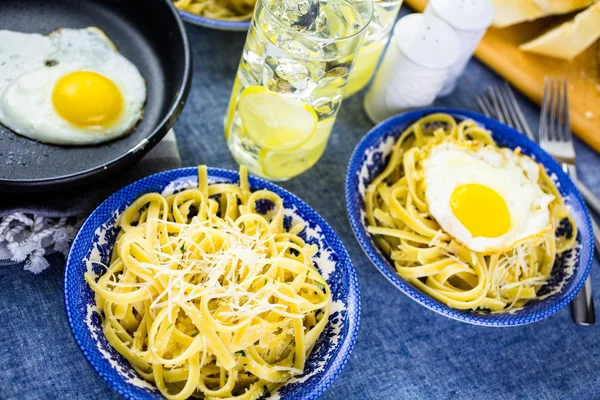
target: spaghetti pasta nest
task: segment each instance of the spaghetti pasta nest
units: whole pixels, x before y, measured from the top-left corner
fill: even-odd
[[[208,184],[206,167],[199,167],[199,188],[192,188],[167,196],[156,193],[145,194],[132,203],[120,216],[119,230],[109,266],[99,279],[90,268],[84,277],[95,293],[97,306],[103,311],[102,329],[109,343],[124,357],[143,378],[154,383],[167,399],[184,399],[190,396],[209,399],[257,399],[304,371],[306,359],[328,321],[331,294],[328,284],[313,265],[313,257],[318,249],[304,242],[297,234],[303,229],[302,223],[284,229],[283,201],[276,193],[266,190],[250,192],[246,169],[241,167],[239,185],[224,183]]]
[[[230,21],[245,21],[251,19],[256,0],[174,0],[174,4],[177,8],[191,13],[209,18]]]
[[[472,251],[443,231],[429,212],[425,195],[423,164],[428,148],[439,143],[450,141],[476,146],[496,145],[490,134],[470,119],[457,123],[452,116],[440,113],[424,117],[405,130],[396,142],[384,171],[372,181],[366,190],[365,203],[368,231],[373,234],[380,248],[392,261],[398,274],[410,283],[436,299],[456,309],[486,309],[497,313],[519,308],[537,297],[538,290],[548,281],[557,255],[573,247],[577,236],[577,229],[556,187],[544,169],[540,168],[539,185],[543,192],[553,195],[555,199],[550,204],[551,227],[542,235],[526,240],[505,251],[488,254]]]

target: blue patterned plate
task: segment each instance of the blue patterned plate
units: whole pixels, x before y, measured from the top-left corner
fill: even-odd
[[[501,123],[476,113],[454,109],[432,108],[401,114],[384,121],[372,129],[359,143],[352,154],[347,171],[345,188],[347,212],[355,234],[362,247],[377,269],[397,288],[412,299],[422,305],[448,317],[473,324],[493,326],[512,326],[528,324],[548,317],[567,305],[577,294],[586,280],[592,264],[593,250],[593,235],[587,209],[573,183],[556,162],[535,143],[530,140],[524,135]],[[409,284],[398,275],[390,262],[379,250],[371,235],[367,232],[364,199],[366,187],[385,167],[394,144],[403,131],[423,116],[438,112],[450,113],[457,120],[471,119],[492,132],[492,136],[499,146],[513,149],[520,146],[524,154],[531,156],[543,165],[552,177],[556,179],[557,185],[579,229],[577,238],[578,246],[557,259],[549,282],[540,289],[539,295],[546,298],[528,303],[523,309],[506,313],[488,313],[453,309]],[[571,274],[561,267],[571,258],[575,257],[574,267]]]
[[[244,21],[228,21],[210,18],[202,16],[197,15],[183,10],[178,10],[182,19],[187,22],[196,25],[211,29],[226,31],[247,31],[250,26],[250,20]]]
[[[185,168],[159,173],[140,180],[116,192],[98,207],[84,223],[74,241],[67,260],[64,285],[65,306],[69,323],[74,337],[86,358],[101,377],[122,396],[129,399],[162,399],[161,395],[153,385],[143,380],[124,359],[109,345],[102,332],[100,316],[95,306],[94,295],[84,279],[84,273],[90,264],[99,273],[97,262],[108,264],[117,232],[116,221],[126,207],[143,194],[150,192],[169,193],[197,185],[197,168]],[[280,389],[275,397],[283,400],[300,399],[315,399],[329,387],[348,361],[357,337],[361,311],[359,289],[355,272],[348,254],[336,233],[314,210],[296,196],[275,185],[251,176],[249,182],[252,190],[267,189],[277,193],[283,200],[285,208],[285,222],[288,227],[294,219],[304,221],[306,227],[300,234],[306,242],[317,245],[319,249],[314,262],[330,285],[333,301],[329,322],[308,359],[304,375],[295,378]],[[209,168],[208,173],[210,182],[239,182],[239,173],[226,170]]]

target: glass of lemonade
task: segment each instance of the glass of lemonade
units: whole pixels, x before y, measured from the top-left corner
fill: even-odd
[[[355,64],[348,80],[343,98],[348,98],[366,86],[374,74],[382,53],[388,41],[403,0],[374,0],[374,6],[373,17],[369,25],[359,53],[356,58]]]
[[[272,180],[283,181],[302,173],[314,165],[323,154],[339,108],[346,83],[372,15],[372,0],[258,0],[237,73],[225,121],[225,134],[230,151],[238,163],[246,165],[251,173]]]

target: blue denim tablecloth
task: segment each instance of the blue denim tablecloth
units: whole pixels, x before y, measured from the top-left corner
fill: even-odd
[[[355,240],[346,216],[343,185],[347,163],[352,150],[362,136],[372,127],[362,110],[363,92],[343,103],[328,147],[321,161],[308,172],[282,185],[314,207],[340,235],[352,258],[359,278],[363,309],[361,331],[350,362],[322,399],[579,399],[600,399],[600,324],[593,327],[579,327],[573,323],[568,308],[541,322],[518,328],[482,328],[451,320],[419,306],[392,286],[371,264]],[[117,399],[116,395],[96,374],[84,359],[70,333],[63,306],[63,281],[64,259],[53,255],[51,268],[38,275],[24,271],[21,265],[0,268],[0,399]],[[223,135],[222,122],[246,34],[213,31],[187,25],[194,56],[194,81],[186,107],[175,127],[184,167],[199,164],[236,169],[237,165],[229,155]],[[489,84],[499,82],[499,78],[476,60],[471,62],[454,95],[437,101],[437,105],[477,110],[475,96]],[[581,179],[600,196],[600,156],[578,141],[576,147]],[[531,125],[536,131],[538,107],[519,97]],[[600,311],[600,278],[596,264],[591,273],[598,309]]]

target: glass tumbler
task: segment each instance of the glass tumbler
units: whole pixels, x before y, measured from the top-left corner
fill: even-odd
[[[307,170],[317,162],[325,150],[342,98],[347,81],[373,12],[372,0],[258,0],[232,90],[224,128],[228,147],[237,162],[247,166],[251,173],[275,181],[287,180]]]
[[[387,42],[388,42],[403,0],[375,0],[373,4],[373,17],[367,29],[363,43],[356,58],[355,64],[347,83],[343,98],[347,98],[355,94],[367,85],[373,76]]]

